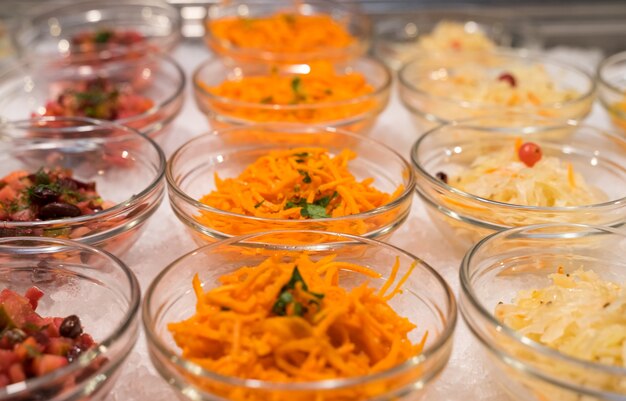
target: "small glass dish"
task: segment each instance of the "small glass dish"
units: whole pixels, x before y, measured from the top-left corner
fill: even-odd
[[[450,52],[431,53],[426,57],[419,57],[407,63],[399,72],[399,90],[401,101],[412,116],[417,127],[421,130],[433,128],[440,124],[472,118],[509,113],[520,113],[555,120],[581,120],[589,114],[595,97],[595,81],[588,73],[576,67],[557,61],[545,56],[535,56],[523,51],[496,51],[492,52],[460,53]],[[524,90],[509,91],[504,87],[507,83],[511,87],[524,86]]]
[[[162,201],[164,193],[165,156],[159,147],[150,139],[129,128],[111,123],[90,119],[45,117],[21,121],[0,123],[0,178],[16,170],[23,170],[35,174],[41,167],[70,169],[75,179],[85,182],[95,182],[97,191],[105,201],[111,202],[115,205],[95,213],[75,217],[41,221],[0,221],[0,237],[33,236],[68,238],[90,245],[104,248],[118,256],[129,249],[138,238],[147,220],[156,210]]]
[[[601,105],[607,110],[614,125],[626,134],[626,51],[611,56],[602,61],[599,66],[597,71],[598,91],[598,97]]]
[[[384,61],[394,70],[398,70],[408,61],[418,56],[426,57],[418,43],[423,36],[431,33],[440,22],[448,22],[462,25],[466,33],[470,35],[480,32],[498,47],[510,47],[513,42],[513,33],[509,21],[504,21],[500,18],[488,15],[484,9],[470,9],[438,11],[421,10],[416,16],[396,16],[384,19],[377,26],[373,48],[375,56]]]
[[[626,223],[626,166],[624,155],[626,148],[626,140],[618,136],[593,127],[572,122],[554,124],[549,120],[515,115],[475,119],[442,126],[426,133],[415,144],[411,152],[412,163],[417,172],[417,193],[424,203],[432,220],[445,235],[463,251],[488,234],[516,226],[559,222],[619,226]],[[536,207],[497,202],[467,193],[445,183],[437,177],[437,173],[453,174],[468,168],[478,156],[508,148],[513,149],[518,138],[538,144],[545,156],[554,156],[572,165],[573,170],[582,175],[587,183],[604,194],[606,199],[597,204],[572,207]]]
[[[261,123],[304,123],[339,128],[350,131],[366,133],[374,124],[377,118],[387,105],[392,81],[391,73],[387,67],[379,61],[371,58],[364,57],[347,63],[337,63],[332,67],[337,74],[361,73],[374,92],[347,100],[317,103],[289,104],[269,104],[246,102],[215,95],[206,89],[219,85],[225,81],[237,80],[247,76],[268,76],[275,74],[297,78],[310,73],[310,66],[305,64],[272,66],[265,64],[248,64],[241,66],[231,66],[220,59],[212,59],[200,65],[196,70],[192,78],[197,106],[206,115],[212,127],[218,129]]]
[[[171,206],[175,214],[200,244],[239,235],[278,229],[316,230],[342,232],[374,238],[386,237],[403,223],[409,215],[415,183],[415,175],[410,165],[397,153],[383,144],[365,137],[333,129],[298,125],[278,124],[235,128],[197,136],[178,149],[169,159],[166,172]],[[366,212],[343,217],[294,220],[256,217],[219,210],[202,203],[197,200],[215,189],[215,173],[219,174],[222,179],[239,175],[247,166],[271,150],[313,146],[326,148],[332,156],[347,148],[357,153],[357,157],[349,162],[349,170],[359,181],[370,177],[374,179],[373,186],[382,192],[393,193],[399,186],[403,186],[403,191],[389,203]]]
[[[58,59],[40,60],[31,57],[16,63],[9,69],[0,74],[0,119],[11,120],[20,120],[43,115],[46,111],[47,103],[58,99],[64,90],[73,89],[81,93],[75,95],[85,97],[100,95],[77,89],[80,85],[100,80],[107,82],[121,92],[128,90],[132,96],[137,95],[150,100],[152,104],[147,110],[125,117],[114,120],[115,122],[138,130],[143,134],[156,138],[167,132],[167,128],[180,111],[184,100],[185,76],[181,67],[170,56],[151,55],[137,60],[121,60],[96,66],[76,64],[68,65],[58,65]]]
[[[132,58],[139,58],[155,53],[169,54],[181,38],[181,21],[179,11],[165,2],[157,0],[112,0],[104,2],[93,0],[72,2],[58,8],[37,15],[16,34],[17,42],[27,55],[48,59],[61,57],[68,62],[82,64]],[[132,32],[140,35],[139,39],[128,40],[124,43],[110,44],[105,36],[97,37],[100,32],[105,32],[110,37],[110,32]],[[88,45],[76,43],[78,35],[96,34],[93,43]]]
[[[142,310],[145,331],[152,362],[163,377],[184,396],[194,400],[207,400],[223,399],[259,401],[270,399],[278,401],[315,399],[325,401],[334,401],[350,399],[368,400],[393,399],[412,399],[418,396],[441,371],[449,359],[456,320],[456,308],[454,294],[438,273],[417,257],[384,243],[354,236],[312,231],[281,231],[255,234],[233,238],[200,248],[180,258],[164,269],[152,283],[146,294]],[[428,337],[422,353],[397,366],[372,375],[320,381],[279,383],[225,376],[204,369],[190,360],[183,359],[166,325],[187,318],[195,312],[196,299],[191,285],[193,276],[197,273],[205,291],[219,285],[219,277],[244,266],[254,266],[277,252],[285,252],[285,261],[305,251],[311,259],[317,260],[332,254],[336,255],[335,261],[358,264],[372,269],[381,274],[382,278],[372,279],[350,271],[341,271],[340,284],[346,288],[353,288],[366,281],[374,288],[380,288],[391,274],[392,267],[397,260],[400,266],[399,278],[411,264],[416,263],[416,267],[403,286],[404,291],[390,301],[390,306],[400,315],[406,317],[417,326],[417,332],[408,334],[411,341],[418,341],[427,330]],[[284,245],[283,238],[298,235],[312,236],[314,245],[296,247]]]
[[[63,317],[77,314],[87,334],[92,335],[97,345],[89,351],[82,354],[76,361],[45,375],[0,388],[0,401],[29,400],[103,400],[110,391],[126,358],[133,348],[138,336],[139,324],[140,289],[137,280],[131,270],[121,261],[107,252],[72,241],[48,238],[21,237],[17,238],[0,238],[0,288],[9,289],[23,295],[29,287],[36,286],[45,293],[37,308],[37,313],[44,317],[54,316]]]
[[[480,346],[483,363],[514,401],[567,401],[572,400],[609,401],[626,400],[626,392],[623,383],[626,372],[624,367],[607,365],[564,354],[554,349],[534,341],[505,325],[496,317],[495,310],[499,302],[510,303],[520,291],[540,289],[553,284],[548,275],[555,274],[560,267],[565,275],[581,269],[594,272],[602,279],[623,285],[626,281],[626,264],[623,257],[626,252],[626,233],[622,230],[605,227],[563,224],[551,224],[516,228],[494,234],[483,240],[468,252],[462,263],[460,272],[461,292],[459,303],[463,317]]]
[[[239,64],[252,62],[257,63],[284,64],[305,63],[322,60],[341,62],[360,57],[367,53],[370,45],[371,29],[371,20],[355,8],[340,3],[321,0],[309,0],[301,2],[295,2],[287,0],[278,0],[246,1],[236,0],[213,5],[209,8],[205,22],[205,41],[208,47],[218,56]],[[318,49],[314,47],[304,51],[290,52],[281,52],[271,48],[252,47],[248,48],[239,46],[224,38],[216,37],[211,25],[226,19],[240,18],[253,23],[253,18],[268,17],[279,13],[308,16],[326,15],[345,29],[353,38],[352,43],[345,47],[326,47]]]

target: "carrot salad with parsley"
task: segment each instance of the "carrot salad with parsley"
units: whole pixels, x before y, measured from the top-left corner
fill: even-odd
[[[355,42],[355,38],[347,31],[345,27],[330,16],[321,14],[312,15],[281,12],[270,16],[255,18],[231,17],[208,22],[207,27],[214,38],[229,47],[263,50],[278,53],[307,53],[332,49],[343,49],[349,47]]]
[[[284,74],[273,72],[266,75],[249,75],[236,79],[223,81],[220,85],[211,87],[201,82],[198,85],[213,96],[239,102],[234,104],[215,99],[213,107],[222,114],[257,122],[294,122],[309,123],[335,121],[358,116],[375,109],[377,104],[369,95],[374,92],[373,86],[369,84],[364,75],[358,72],[340,73],[336,71],[332,64],[325,62],[311,63],[309,74]],[[282,106],[277,108],[271,106]]]
[[[406,318],[402,317],[389,305],[389,301],[397,295],[415,267],[415,262],[398,278],[400,263],[397,258],[387,281],[378,289],[371,287],[369,281],[381,278],[380,274],[365,266],[335,260],[337,255],[330,255],[315,261],[305,252],[294,255],[279,252],[255,266],[243,267],[218,279],[221,285],[205,292],[197,275],[193,278],[193,287],[197,300],[195,315],[184,321],[167,325],[184,357],[211,371],[224,375],[277,382],[313,381],[366,375],[387,370],[421,353],[427,339],[427,331],[415,345],[408,337],[417,327]],[[366,280],[361,284],[350,289],[340,286],[340,272],[347,271],[363,275]],[[242,393],[228,399],[247,399]]]
[[[348,169],[348,163],[357,156],[353,151],[346,149],[334,156],[326,148],[308,147],[291,149],[270,151],[267,155],[260,157],[235,178],[222,179],[215,173],[215,190],[201,198],[200,202],[218,209],[248,216],[281,219],[314,219],[346,216],[362,213],[383,206],[399,196],[405,187],[400,186],[391,194],[381,192],[373,186],[373,177],[358,181]]]

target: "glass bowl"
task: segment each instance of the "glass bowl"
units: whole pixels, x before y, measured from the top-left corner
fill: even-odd
[[[334,127],[356,132],[367,132],[372,126],[389,101],[391,74],[387,67],[381,62],[371,58],[361,58],[356,61],[336,64],[332,67],[337,74],[360,73],[374,89],[372,93],[348,100],[307,104],[266,104],[241,101],[212,94],[207,88],[219,85],[224,81],[235,80],[248,76],[267,76],[274,74],[297,77],[309,74],[310,68],[307,64],[272,66],[264,64],[247,64],[243,66],[233,67],[218,59],[211,59],[199,66],[193,76],[194,94],[198,108],[206,115],[212,127],[218,129],[261,123],[303,123]]]
[[[156,211],[162,200],[164,192],[163,178],[165,167],[165,155],[152,140],[127,127],[96,120],[72,118],[55,118],[48,117],[0,124],[0,176],[3,177],[17,169],[35,173],[42,167],[70,169],[73,173],[73,177],[84,182],[95,182],[97,191],[105,200],[115,205],[97,213],[70,218],[39,221],[0,221],[0,237],[35,236],[69,238],[90,245],[102,247],[118,255],[129,249],[138,238],[148,218]]]
[[[597,74],[598,88],[598,96],[600,103],[608,112],[615,126],[626,133],[626,51],[611,56],[602,61],[598,68]]]
[[[622,284],[626,282],[626,264],[623,256],[626,251],[626,232],[606,227],[562,224],[553,224],[516,228],[494,234],[483,240],[468,252],[461,266],[460,277],[461,281],[460,310],[471,331],[483,348],[484,365],[493,370],[493,375],[513,399],[523,401],[567,401],[571,400],[608,401],[626,400],[626,392],[622,386],[626,371],[623,367],[615,367],[568,356],[527,338],[499,321],[494,314],[497,302],[511,302],[519,291],[541,288],[551,284],[548,275],[555,273],[560,265],[566,274],[581,269],[594,271],[603,279]]]
[[[116,86],[120,86],[152,101],[153,105],[145,112],[115,120],[116,123],[134,128],[144,134],[154,138],[164,134],[168,126],[180,111],[184,100],[185,76],[180,66],[169,56],[150,55],[138,60],[121,60],[95,66],[78,64],[66,65],[58,65],[57,59],[47,60],[31,58],[18,62],[9,69],[0,74],[0,118],[7,120],[19,120],[45,114],[47,101],[55,101],[64,90],[98,79],[103,79]]]
[[[162,271],[147,291],[142,310],[149,352],[153,363],[161,375],[182,394],[194,400],[209,400],[222,399],[259,401],[264,400],[313,400],[334,401],[350,399],[366,400],[385,399],[405,400],[414,399],[444,367],[450,355],[456,310],[454,295],[440,275],[420,259],[395,247],[376,241],[354,236],[311,231],[303,232],[282,231],[254,234],[230,239],[200,248],[178,259]],[[277,252],[284,252],[285,261],[305,251],[315,261],[331,254],[337,255],[335,261],[359,264],[380,272],[383,278],[367,279],[361,274],[342,270],[340,284],[351,289],[367,280],[370,286],[378,288],[384,284],[397,257],[400,265],[399,278],[413,262],[418,264],[404,285],[404,291],[390,302],[392,308],[418,326],[417,333],[408,335],[412,341],[418,340],[428,330],[428,337],[424,352],[402,364],[372,375],[341,379],[296,383],[278,383],[224,376],[204,369],[191,361],[183,359],[167,328],[167,324],[185,319],[195,312],[196,299],[191,285],[193,276],[197,273],[205,291],[219,285],[218,277],[245,266],[254,266]],[[283,238],[299,234],[313,235],[315,245],[296,247],[282,243]]]
[[[17,41],[26,54],[33,55],[38,58],[56,58],[60,56],[70,62],[87,63],[99,63],[104,61],[128,58],[140,58],[153,53],[169,53],[181,39],[181,19],[177,9],[163,1],[155,0],[110,0],[106,2],[92,0],[88,1],[72,2],[65,5],[38,15],[33,18],[30,24],[17,31]],[[143,40],[117,45],[95,42],[92,46],[76,45],[73,41],[78,34],[97,32],[103,29],[108,30],[133,31],[143,35]]]
[[[309,0],[301,2],[294,2],[287,0],[280,0],[244,1],[236,0],[210,6],[205,22],[205,41],[208,47],[219,56],[238,64],[253,62],[280,64],[306,63],[318,60],[343,61],[359,57],[367,53],[370,45],[371,23],[367,16],[358,12],[357,8],[335,2],[314,0]],[[246,48],[239,46],[224,38],[216,37],[211,24],[226,18],[240,18],[249,20],[255,18],[271,16],[280,12],[284,12],[299,15],[329,15],[333,21],[343,26],[354,39],[353,43],[344,48],[329,48],[317,49],[313,48],[306,51],[285,53],[271,48]]]
[[[371,237],[387,236],[401,225],[409,215],[415,181],[415,177],[411,167],[400,155],[383,144],[362,136],[326,128],[283,124],[279,125],[262,125],[218,131],[193,138],[177,150],[169,159],[166,174],[171,206],[175,214],[201,244],[238,235],[277,229],[296,229],[334,231]],[[305,146],[325,147],[332,154],[337,154],[346,147],[357,153],[357,157],[350,162],[349,169],[358,181],[370,177],[374,179],[373,186],[383,192],[392,193],[400,186],[404,186],[403,192],[390,203],[363,213],[343,217],[295,220],[253,217],[220,210],[201,203],[198,199],[215,189],[214,173],[219,173],[222,179],[239,175],[247,166],[270,150],[295,148]]]
[[[54,316],[65,317],[74,314],[78,316],[87,333],[92,335],[98,345],[71,364],[42,376],[0,388],[0,401],[30,400],[100,400],[106,397],[118,375],[121,366],[132,349],[138,337],[139,325],[137,317],[140,300],[140,290],[137,280],[130,269],[121,261],[107,252],[79,243],[62,239],[23,237],[19,238],[0,238],[0,287],[9,289],[23,295],[29,287],[36,286],[45,293],[36,311],[43,317]]]
[[[401,101],[410,113],[418,129],[428,129],[440,124],[469,118],[482,117],[504,113],[519,113],[557,120],[581,120],[590,113],[595,94],[595,83],[593,78],[583,70],[551,59],[545,56],[534,56],[522,51],[497,51],[495,52],[457,53],[451,52],[429,53],[428,57],[419,57],[407,63],[399,72],[399,90]],[[526,91],[526,99],[521,91],[516,91],[515,95],[509,95],[499,86],[503,75],[510,75],[513,79],[513,86],[517,86],[514,76],[515,71],[522,73],[525,85],[536,90],[531,96]],[[551,89],[547,89],[534,68],[542,69],[553,84],[552,89],[571,93],[559,95]],[[553,99],[542,101],[541,96]],[[560,97],[568,100],[554,100]],[[464,82],[460,87],[457,82]]]
[[[548,120],[519,116],[506,116],[477,119],[446,125],[428,132],[415,143],[411,152],[412,162],[417,172],[417,191],[433,221],[455,245],[464,250],[486,235],[511,227],[535,224],[562,222],[616,226],[626,223],[626,165],[625,161],[626,141],[618,136],[593,127],[573,122],[553,124]],[[468,167],[477,156],[509,147],[513,148],[517,138],[536,143],[542,148],[544,155],[557,157],[563,161],[571,163],[574,170],[582,175],[586,182],[606,195],[607,200],[597,204],[573,207],[531,207],[493,201],[464,192],[445,183],[436,177],[438,172],[457,172]],[[486,125],[497,123],[490,127]]]
[[[444,21],[462,24],[465,32],[469,34],[481,32],[496,45],[500,47],[508,47],[512,45],[514,32],[512,32],[510,22],[494,16],[487,15],[484,9],[477,9],[467,8],[467,9],[439,11],[429,10],[422,10],[414,16],[396,16],[383,19],[376,27],[377,33],[375,37],[373,48],[376,57],[385,61],[393,70],[398,70],[408,61],[418,56],[427,57],[421,51],[418,43],[423,36],[431,33],[438,23]]]

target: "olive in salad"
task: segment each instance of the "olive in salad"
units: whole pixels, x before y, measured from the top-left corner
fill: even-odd
[[[146,112],[154,106],[154,101],[135,92],[130,84],[116,84],[104,78],[97,78],[92,80],[82,81],[65,89],[53,100],[46,102],[44,116],[71,117],[87,117],[105,120],[118,120],[138,115]]]
[[[71,170],[42,168],[34,173],[23,171],[15,171],[0,179],[0,221],[42,221],[76,217],[96,213],[111,206],[109,202],[105,202],[97,192],[95,182],[83,182],[73,178]]]
[[[64,317],[42,317],[36,311],[38,304],[44,293],[36,287],[30,287],[23,296],[9,289],[3,289],[0,293],[0,388],[32,378],[42,376],[67,365],[75,361],[86,351],[96,346],[94,339],[88,334],[83,331],[83,327],[79,317],[75,315]]]

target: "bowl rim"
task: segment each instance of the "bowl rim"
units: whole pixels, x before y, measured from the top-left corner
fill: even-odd
[[[401,67],[397,74],[399,83],[400,96],[406,106],[404,90],[438,101],[454,104],[463,108],[489,109],[495,111],[531,112],[540,108],[548,108],[559,109],[566,106],[579,104],[589,100],[593,100],[597,87],[596,81],[591,74],[575,65],[560,61],[552,57],[525,49],[515,49],[497,48],[493,51],[477,52],[471,52],[472,56],[482,54],[499,57],[503,57],[517,62],[521,60],[535,64],[548,65],[553,65],[585,77],[589,84],[588,90],[573,99],[564,101],[544,103],[537,105],[524,105],[511,107],[506,105],[464,100],[449,97],[434,95],[413,84],[406,76],[411,68],[423,61],[422,55],[412,58]],[[433,52],[438,55],[451,55],[455,57],[463,57],[464,53],[460,54],[446,51]],[[435,116],[439,119],[448,121],[439,116]],[[410,105],[408,110],[413,111]]]
[[[132,327],[133,323],[136,319],[140,308],[141,292],[139,283],[134,273],[126,264],[113,254],[102,249],[79,242],[65,239],[45,237],[2,237],[0,241],[0,245],[7,244],[11,245],[13,249],[28,249],[33,246],[44,245],[52,246],[56,253],[78,248],[91,254],[96,254],[109,260],[115,268],[122,271],[127,279],[130,289],[130,294],[128,298],[128,309],[121,320],[108,337],[97,343],[96,347],[87,352],[76,361],[42,376],[29,379],[0,388],[0,398],[13,396],[25,391],[29,391],[82,369],[99,356],[106,355],[111,345],[117,343]],[[89,264],[81,263],[81,269]],[[31,253],[36,253],[36,248],[32,248]],[[30,245],[20,244],[26,242]]]
[[[365,63],[381,68],[384,75],[384,81],[375,88],[373,92],[355,98],[329,102],[324,102],[308,104],[266,104],[236,100],[228,97],[217,96],[208,91],[199,76],[205,68],[212,67],[216,65],[227,71],[243,68],[239,66],[228,65],[224,60],[212,57],[198,65],[192,75],[192,79],[194,91],[201,96],[212,102],[216,102],[230,106],[259,110],[278,111],[289,111],[312,110],[338,107],[356,104],[384,96],[389,91],[393,81],[392,72],[386,64],[376,58],[367,56],[363,56],[346,62],[339,63],[340,68],[344,66],[356,72],[353,67],[360,63]],[[308,64],[294,64],[277,66],[278,69],[302,65],[305,66]],[[365,112],[345,119],[353,118],[370,113],[377,108],[375,107]],[[308,74],[294,73],[289,73],[288,76],[304,76]],[[229,114],[217,113],[231,118],[233,117]],[[253,63],[257,66],[266,66],[262,63]],[[240,119],[244,121],[255,121],[247,119]],[[221,82],[223,83],[231,80],[226,79]],[[337,63],[332,66],[337,68]],[[248,66],[253,65],[248,62]],[[319,122],[318,125],[325,122]]]
[[[474,321],[475,319],[465,315],[463,304],[466,299],[471,308],[478,312],[482,319],[488,322],[489,326],[495,328],[516,342],[532,349],[542,355],[587,369],[592,368],[599,371],[626,376],[626,367],[620,367],[582,359],[562,353],[552,348],[530,339],[501,322],[491,313],[486,309],[478,299],[471,283],[470,270],[470,264],[478,251],[492,242],[497,241],[504,237],[514,236],[518,239],[523,238],[539,238],[534,232],[539,232],[546,229],[563,229],[557,233],[543,234],[547,239],[557,237],[563,239],[568,233],[565,229],[586,229],[585,234],[609,234],[616,235],[626,238],[626,230],[605,226],[571,223],[548,223],[516,227],[493,233],[482,239],[470,248],[461,262],[459,273],[461,298],[460,309],[462,316],[465,320]]]
[[[127,117],[113,120],[101,120],[122,125],[131,124],[135,122],[140,122],[153,116],[157,115],[183,97],[186,84],[186,76],[180,64],[168,54],[152,54],[147,55],[140,59],[126,60],[117,60],[108,62],[101,66],[96,67],[94,72],[96,75],[99,71],[114,70],[125,66],[146,65],[153,63],[158,63],[161,67],[165,64],[172,68],[178,80],[174,91],[168,91],[167,97],[159,102],[155,102],[151,108],[141,113]],[[8,67],[0,72],[0,86],[7,84],[11,85],[16,81],[21,81],[25,75],[30,75],[28,69],[41,63],[45,66],[51,61],[38,61],[34,55],[29,55],[15,61]],[[152,134],[152,132],[144,132],[145,129],[149,127],[156,122],[148,120],[141,128],[134,128],[143,133]],[[163,116],[163,123],[172,119],[176,113],[172,115]],[[78,64],[68,66],[69,68],[78,69],[84,67]],[[46,116],[37,114],[34,118],[41,117],[54,117],[61,118],[65,116]],[[156,68],[157,76],[152,79],[157,79],[163,68]],[[67,117],[70,118],[82,118],[89,119],[92,117]],[[5,114],[4,109],[0,113]]]
[[[339,59],[343,56],[350,58],[362,56],[367,53],[367,49],[373,33],[373,24],[369,16],[355,8],[346,6],[340,2],[336,2],[325,0],[308,0],[300,1],[295,4],[287,0],[261,0],[253,2],[238,1],[231,4],[229,2],[212,4],[208,10],[203,20],[205,31],[203,37],[209,44],[213,43],[227,53],[224,57],[235,59],[253,59],[251,60],[281,62],[291,57],[298,57],[302,61],[310,61],[320,59]],[[348,32],[353,39],[353,43],[344,48],[336,49],[324,49],[302,52],[278,52],[269,50],[231,46],[230,41],[217,38],[213,35],[210,26],[212,22],[231,17],[211,18],[211,9],[236,9],[242,2],[249,9],[280,6],[293,6],[295,11],[299,11],[302,6],[312,6],[318,9],[308,13],[297,13],[303,15],[328,15],[332,17],[332,12],[339,12],[357,21],[358,25],[363,27],[363,38],[352,35]],[[273,15],[281,11],[279,9],[268,15]],[[321,7],[322,12],[318,11]]]
[[[596,78],[599,83],[607,89],[620,95],[625,95],[626,87],[621,89],[616,86],[611,82],[610,83],[604,75],[605,69],[610,65],[616,62],[622,61],[626,61],[626,51],[621,51],[603,59],[598,66],[596,73]]]
[[[3,228],[34,228],[51,225],[71,226],[76,223],[81,223],[104,220],[128,210],[132,210],[159,186],[165,174],[166,158],[161,148],[149,137],[132,128],[107,121],[78,117],[39,117],[25,120],[5,121],[0,120],[0,138],[5,129],[15,128],[21,130],[29,129],[29,125],[40,121],[47,122],[65,121],[81,123],[85,125],[68,127],[71,130],[63,129],[67,132],[71,131],[80,132],[85,128],[92,129],[109,127],[117,131],[123,131],[127,134],[115,139],[138,137],[147,142],[157,154],[157,169],[155,176],[147,186],[137,193],[107,209],[91,214],[75,217],[50,220],[18,222],[12,221],[0,221]],[[33,131],[59,130],[59,128],[43,128],[39,127]],[[87,138],[83,141],[102,140],[102,136]],[[69,140],[66,138],[55,138],[60,141]],[[80,237],[79,241],[89,237]],[[76,138],[69,138],[75,141]]]
[[[57,17],[65,14],[74,15],[84,13],[87,9],[92,10],[112,9],[121,7],[127,9],[139,6],[143,8],[160,9],[171,15],[167,18],[171,24],[171,32],[164,36],[146,37],[146,41],[124,47],[121,52],[117,51],[114,55],[106,57],[101,54],[109,50],[100,48],[93,52],[80,51],[72,53],[73,57],[77,57],[76,61],[83,62],[101,60],[105,62],[113,57],[119,57],[133,51],[149,50],[152,43],[165,43],[165,48],[158,48],[156,52],[165,54],[172,50],[182,38],[182,23],[179,11],[165,1],[157,0],[108,0],[104,2],[97,0],[81,0],[63,5],[60,5],[49,10],[34,15],[30,22],[15,33],[16,38],[27,36],[25,40],[17,39],[18,43],[25,48],[36,39],[29,36],[35,34],[39,24],[45,23],[48,19]],[[63,54],[55,51],[35,52],[24,50],[26,54],[40,55]],[[135,28],[131,26],[125,29]]]
[[[620,198],[599,203],[587,205],[554,207],[542,206],[529,206],[500,202],[477,196],[458,189],[438,179],[427,172],[419,161],[417,155],[421,144],[431,137],[443,131],[457,127],[479,131],[492,134],[509,135],[513,138],[528,134],[533,134],[562,129],[588,129],[601,136],[605,136],[614,141],[621,142],[626,149],[626,139],[605,129],[573,120],[557,121],[535,117],[525,117],[530,121],[538,123],[547,123],[548,125],[540,125],[513,127],[486,127],[471,123],[490,118],[489,116],[455,121],[440,125],[424,133],[413,145],[410,151],[411,163],[419,176],[425,178],[429,185],[433,185],[440,193],[457,195],[469,202],[477,202],[487,206],[532,212],[561,212],[588,211],[618,205],[626,204],[626,195]],[[492,118],[501,118],[501,116],[496,117],[492,116]]]
[[[174,172],[174,164],[178,162],[182,153],[193,147],[195,143],[213,137],[223,138],[239,131],[263,130],[282,133],[289,135],[290,132],[299,135],[310,135],[327,134],[338,135],[362,142],[369,143],[390,153],[404,168],[408,175],[404,190],[399,196],[386,204],[365,212],[341,217],[332,217],[313,220],[318,222],[331,223],[341,221],[366,218],[389,211],[403,204],[407,199],[411,199],[416,185],[416,174],[410,163],[397,152],[382,142],[347,131],[331,127],[315,126],[304,124],[272,123],[274,124],[259,124],[221,129],[215,129],[203,134],[195,136],[177,149],[170,157],[167,163],[165,176],[169,188],[180,199],[197,209],[215,214],[252,221],[283,224],[287,223],[292,225],[299,224],[310,224],[311,220],[304,219],[300,220],[290,219],[276,219],[252,216],[226,211],[209,206],[190,196],[178,186]],[[276,144],[276,148],[282,149],[287,148],[282,144]]]
[[[151,283],[146,293],[142,306],[142,320],[148,343],[148,347],[153,346],[170,361],[185,371],[197,376],[205,377],[230,385],[270,390],[326,390],[361,385],[366,381],[374,381],[390,377],[408,370],[413,367],[419,365],[443,349],[451,338],[455,329],[458,315],[456,298],[451,288],[444,278],[432,267],[422,259],[393,245],[379,241],[354,235],[312,230],[274,230],[243,235],[222,240],[201,247],[189,252],[173,261],[159,273]],[[440,334],[433,344],[419,354],[398,365],[383,371],[362,376],[306,382],[280,383],[254,379],[244,379],[218,374],[205,369],[198,365],[179,356],[168,347],[152,329],[153,320],[149,310],[151,301],[157,286],[168,273],[173,270],[186,259],[199,253],[209,251],[220,246],[244,246],[248,240],[269,235],[307,233],[343,238],[345,242],[334,241],[323,244],[316,244],[316,247],[326,246],[330,249],[348,244],[362,244],[391,250],[397,254],[401,254],[417,261],[417,265],[426,270],[430,276],[436,280],[447,295],[446,321]],[[278,244],[256,243],[266,249],[281,249],[285,246]],[[289,245],[288,250],[295,251],[310,248],[306,245],[303,247]],[[252,241],[248,246],[256,244]]]

